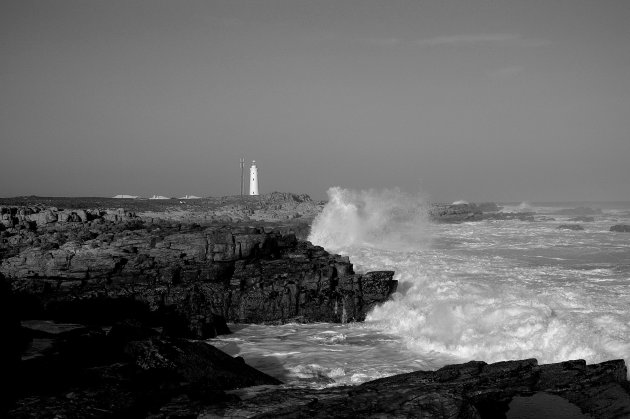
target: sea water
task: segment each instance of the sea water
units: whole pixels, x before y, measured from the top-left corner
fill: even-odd
[[[329,202],[313,224],[309,240],[332,252],[348,255],[357,272],[394,269],[399,288],[390,300],[374,308],[363,323],[335,324],[288,324],[280,326],[230,325],[234,333],[210,341],[229,354],[242,356],[247,363],[293,386],[321,387],[359,383],[385,376],[417,370],[433,370],[448,364],[478,360],[488,362],[535,357],[541,364],[584,358],[589,364],[614,359],[630,360],[630,234],[608,231],[613,224],[630,224],[630,203],[592,203],[579,205],[602,210],[592,222],[568,221],[576,215],[557,214],[564,208],[574,208],[578,204],[517,204],[503,206],[503,212],[533,211],[536,221],[481,221],[456,224],[438,224],[427,221],[425,200],[396,191],[353,191],[333,187],[329,192]],[[559,229],[560,224],[580,224],[585,230]]]

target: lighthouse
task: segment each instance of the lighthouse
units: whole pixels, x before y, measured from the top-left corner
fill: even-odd
[[[249,195],[259,195],[258,184],[258,173],[255,161],[253,161],[251,166],[250,169],[250,185],[249,189],[250,191]]]

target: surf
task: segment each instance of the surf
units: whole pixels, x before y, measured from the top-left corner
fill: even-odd
[[[309,240],[331,251],[348,255],[358,269],[395,269],[400,291],[389,301],[374,309],[366,318],[366,327],[399,335],[403,347],[419,356],[443,362],[478,360],[493,362],[513,359],[536,358],[542,363],[558,362],[570,359],[584,359],[590,363],[620,358],[630,361],[630,317],[625,311],[630,295],[621,289],[599,287],[596,294],[593,284],[601,280],[587,272],[581,273],[554,260],[555,266],[531,263],[519,253],[515,238],[524,234],[544,252],[559,245],[554,235],[561,234],[531,223],[521,222],[490,223],[480,222],[455,225],[433,225],[427,221],[425,201],[397,190],[354,191],[337,187],[328,191],[329,201],[313,223]]]

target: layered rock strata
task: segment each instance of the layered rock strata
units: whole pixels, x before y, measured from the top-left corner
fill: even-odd
[[[315,321],[341,322],[362,320],[370,308],[386,299],[397,287],[391,271],[356,274],[348,258],[330,254],[322,248],[298,239],[290,232],[249,227],[201,227],[197,225],[153,224],[133,220],[126,223],[78,223],[70,228],[54,226],[22,231],[6,239],[5,258],[0,266],[0,272],[9,279],[12,289],[22,301],[22,318],[48,318],[69,321],[91,321],[100,324],[125,317],[126,313],[146,312],[147,316],[157,313],[169,316],[172,327],[189,328],[182,335],[199,338],[207,338],[226,331],[225,322],[258,322]]]
[[[418,371],[379,379],[356,386],[347,386],[322,389],[276,387],[279,381],[246,365],[242,358],[233,358],[207,344],[165,336],[135,318],[116,323],[107,331],[102,328],[44,322],[22,322],[34,348],[16,367],[16,374],[11,377],[10,396],[0,413],[15,418],[46,417],[141,417],[162,418],[185,417],[211,418],[222,417],[258,418],[401,417],[487,419],[505,418],[515,399],[543,393],[563,398],[562,402],[595,418],[625,418],[630,416],[630,387],[624,360],[614,360],[588,366],[583,359],[539,366],[535,359],[489,363],[475,361],[444,367],[436,371]],[[5,329],[9,343],[18,342],[17,336]],[[42,348],[42,341],[47,341],[49,346]],[[554,399],[547,399],[545,403],[554,403]],[[0,295],[7,295],[4,288]]]
[[[193,413],[201,418],[222,417],[291,418],[313,417],[320,418],[370,417],[407,418],[411,417],[444,419],[449,418],[505,418],[513,398],[517,396],[531,396],[540,392],[560,396],[594,418],[630,418],[630,397],[626,366],[623,360],[608,361],[598,364],[588,365],[582,360],[569,361],[555,364],[539,365],[534,358],[520,361],[508,361],[491,364],[475,361],[457,365],[450,365],[435,371],[420,371],[383,378],[352,387],[340,387],[321,390],[297,389],[275,389],[237,401],[231,401],[222,406],[198,410]]]
[[[0,409],[0,415],[16,418],[45,417],[145,417],[158,418],[191,417],[207,418],[224,417],[258,418],[401,417],[487,419],[505,418],[515,399],[545,394],[555,396],[546,398],[544,407],[547,412],[555,407],[547,403],[563,403],[594,418],[625,418],[630,416],[630,386],[627,380],[627,369],[623,359],[588,365],[582,359],[540,366],[535,359],[489,363],[475,361],[444,367],[436,371],[418,371],[379,379],[356,386],[333,387],[320,390],[304,388],[275,387],[280,381],[248,366],[242,358],[233,358],[203,342],[179,339],[160,333],[137,319],[126,319],[106,329],[78,324],[58,324],[38,321],[22,322],[24,332],[32,342],[19,363],[12,363],[15,374],[3,377],[11,390]],[[15,329],[2,329],[9,344],[20,341]],[[12,299],[5,288],[0,290],[3,302]]]

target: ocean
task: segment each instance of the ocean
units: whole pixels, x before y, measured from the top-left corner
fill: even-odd
[[[336,324],[230,325],[233,334],[210,340],[212,344],[232,355],[242,356],[248,364],[282,380],[286,385],[317,388],[359,383],[390,375],[418,370],[433,370],[449,364],[478,360],[488,362],[535,357],[542,364],[582,358],[589,363],[621,358],[630,363],[630,234],[608,231],[613,224],[630,224],[630,202],[558,203],[517,203],[503,205],[502,212],[532,211],[535,221],[488,220],[455,224],[439,224],[428,221],[426,200],[396,190],[376,191],[353,191],[332,187],[327,205],[313,223],[309,240],[331,252],[348,255],[357,272],[394,269],[399,285],[391,300],[373,309],[363,323]],[[593,221],[573,221],[581,207],[593,209]],[[580,224],[584,230],[558,229],[561,224]]]

